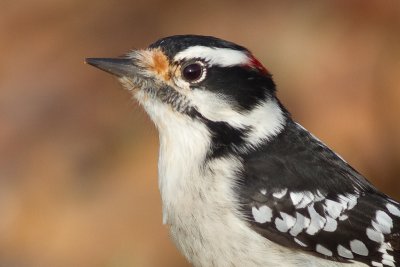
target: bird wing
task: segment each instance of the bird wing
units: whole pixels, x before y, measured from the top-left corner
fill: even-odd
[[[285,130],[274,139],[267,142],[262,146],[244,156],[244,164],[243,179],[239,182],[242,212],[252,228],[266,238],[287,247],[303,250],[331,260],[346,262],[355,260],[374,266],[400,266],[400,204],[376,190],[369,182],[337,155],[298,124],[289,122]]]

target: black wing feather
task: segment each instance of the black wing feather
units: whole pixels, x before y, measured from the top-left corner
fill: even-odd
[[[400,217],[396,212],[392,214],[388,209],[388,203],[400,212],[400,205],[377,190],[366,179],[317,139],[299,125],[289,120],[285,129],[277,137],[243,156],[244,168],[238,190],[244,213],[252,228],[263,236],[279,244],[296,249],[300,249],[331,260],[347,262],[351,260],[363,262],[372,266],[373,261],[378,266],[400,266]]]

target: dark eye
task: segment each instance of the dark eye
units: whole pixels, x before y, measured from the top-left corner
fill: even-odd
[[[182,71],[182,75],[185,80],[189,82],[198,82],[204,75],[204,65],[199,62],[193,62],[195,63],[190,63],[186,65],[183,66]]]

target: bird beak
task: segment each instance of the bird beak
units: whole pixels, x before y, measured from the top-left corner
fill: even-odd
[[[132,59],[120,58],[87,58],[84,62],[116,76],[120,78],[125,77],[132,78],[138,75],[139,69],[136,65],[134,61]]]

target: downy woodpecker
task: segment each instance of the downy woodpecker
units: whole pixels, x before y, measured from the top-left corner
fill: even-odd
[[[182,253],[195,267],[338,266],[400,266],[400,204],[379,191],[344,160],[295,121],[277,98],[275,85],[270,74],[249,50],[239,45],[210,36],[180,35],[164,38],[154,43],[146,49],[133,51],[120,58],[87,58],[87,63],[117,76],[125,88],[129,90],[150,116],[159,131],[160,146],[159,157],[159,185],[162,198],[164,223],[169,225],[171,236]]]

